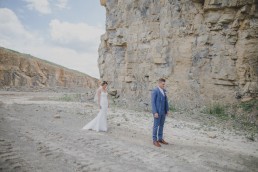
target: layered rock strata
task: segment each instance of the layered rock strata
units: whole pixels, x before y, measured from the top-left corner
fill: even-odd
[[[58,65],[33,57],[29,55],[23,54],[10,50],[0,47],[0,88],[8,88],[12,87],[21,88],[21,87],[26,88],[86,88],[84,89],[93,88],[97,88],[97,79],[94,78],[80,72],[68,69]]]
[[[228,103],[232,103],[242,99],[250,99],[257,98],[258,90],[258,0],[139,0],[130,0],[126,1],[118,0],[101,0],[101,5],[106,8],[106,32],[101,38],[101,44],[99,48],[99,57],[98,61],[99,65],[101,78],[110,82],[110,86],[116,91],[119,96],[119,101],[131,105],[149,106],[150,101],[150,91],[156,84],[158,78],[163,77],[167,79],[167,89],[170,100],[174,105],[181,108],[196,107],[214,102]]]

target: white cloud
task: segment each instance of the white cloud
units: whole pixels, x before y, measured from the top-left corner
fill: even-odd
[[[100,41],[100,35],[104,33],[104,29],[103,29],[99,27],[91,26],[86,23],[76,23],[62,22],[56,19],[55,19],[51,21],[49,25],[50,27],[50,33],[53,40],[63,44],[72,43],[76,42],[79,43],[89,43],[98,44]]]
[[[56,6],[62,9],[67,8],[67,6],[68,0],[57,0],[57,5]]]
[[[94,77],[99,78],[99,73],[97,61],[98,54],[96,53],[89,53],[85,52],[79,53],[73,49],[65,48],[59,46],[55,46],[45,45],[42,44],[34,47],[28,47],[27,51],[34,55],[36,54],[36,58],[37,57],[47,60],[74,70],[80,71]]]
[[[0,42],[2,45],[4,41],[5,43],[9,42],[4,38],[6,38],[12,37],[18,40],[24,39],[28,40],[32,40],[35,36],[33,33],[26,31],[24,27],[17,17],[15,13],[11,10],[7,8],[1,8],[0,11],[0,34]]]
[[[46,40],[41,35],[37,34],[25,29],[25,28],[19,20],[15,13],[11,10],[6,8],[0,8],[0,46],[4,47],[32,55],[64,66],[68,68],[74,69],[85,73],[97,78],[99,78],[99,72],[97,64],[98,53],[97,50],[90,52],[86,49],[83,51],[77,51],[76,49],[69,47],[60,46],[60,44],[54,44],[50,40]],[[99,36],[95,35],[93,40],[84,37],[81,41],[76,34],[72,32],[72,34],[66,39],[64,33],[69,34],[65,28],[61,35],[55,37],[58,41],[65,40],[68,42],[72,41],[75,43],[81,42],[85,43],[85,41],[89,43],[92,42],[92,44],[97,44],[100,34]],[[78,33],[78,35],[84,35],[83,31],[84,32],[88,31],[83,29],[81,30],[76,30],[83,33]]]
[[[50,8],[48,0],[23,0],[28,3],[27,6],[30,10],[35,10],[43,14],[47,14],[51,13],[51,8]]]

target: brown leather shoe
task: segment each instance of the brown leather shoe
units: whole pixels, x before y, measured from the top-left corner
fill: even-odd
[[[153,141],[153,144],[158,147],[162,147],[161,146],[158,141]]]
[[[162,139],[163,140],[159,140],[158,142],[163,144],[168,145],[168,143]]]

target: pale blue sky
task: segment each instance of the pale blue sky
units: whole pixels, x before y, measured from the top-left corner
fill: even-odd
[[[35,56],[64,66],[73,69],[80,71],[95,77],[99,78],[99,73],[97,65],[98,53],[98,47],[100,43],[100,37],[105,31],[105,8],[101,6],[99,0],[0,0],[0,46],[8,48]]]

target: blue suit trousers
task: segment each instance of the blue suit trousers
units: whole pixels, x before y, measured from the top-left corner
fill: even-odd
[[[153,133],[153,141],[162,140],[163,138],[163,132],[164,124],[166,116],[166,114],[162,113],[164,114],[159,114],[159,117],[158,118],[154,118]]]

